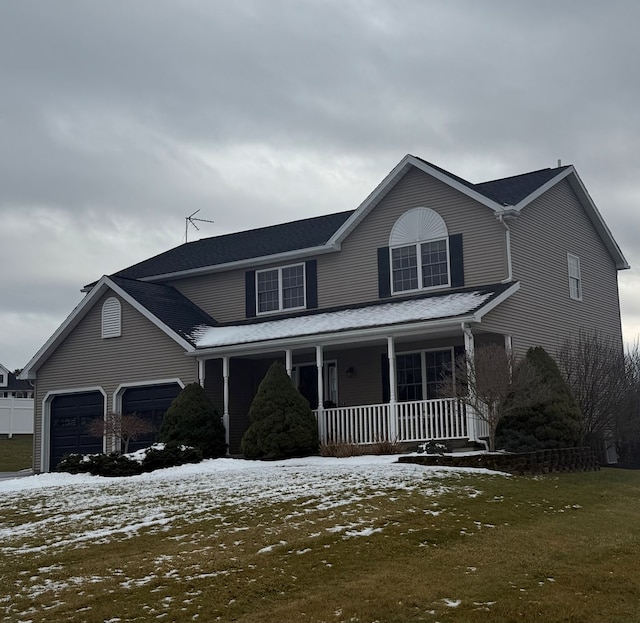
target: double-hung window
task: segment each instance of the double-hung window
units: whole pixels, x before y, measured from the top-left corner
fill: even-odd
[[[305,268],[303,263],[298,265],[283,267],[256,272],[257,312],[262,313],[305,308]]]
[[[453,349],[449,348],[441,350],[433,350],[404,354],[397,354],[396,359],[397,395],[398,401],[407,401],[440,398],[453,373]]]
[[[423,242],[391,249],[391,261],[393,293],[399,292],[424,289],[449,285],[448,239],[444,239]]]
[[[571,299],[582,301],[582,288],[580,264],[580,257],[571,254],[567,254],[568,260],[569,290]]]

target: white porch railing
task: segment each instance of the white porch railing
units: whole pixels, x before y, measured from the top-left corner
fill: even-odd
[[[395,440],[399,442],[416,442],[440,439],[475,439],[489,435],[486,422],[475,416],[471,408],[459,399],[451,398],[421,401],[399,402],[394,405],[386,404],[365,405],[349,407],[326,408],[316,412],[321,443],[334,442],[369,444],[384,440]]]
[[[14,434],[32,434],[34,431],[34,400],[31,398],[21,398],[9,397],[7,398],[0,398],[0,434],[5,434],[10,437]]]

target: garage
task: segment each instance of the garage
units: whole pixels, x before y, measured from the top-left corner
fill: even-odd
[[[104,397],[100,391],[58,395],[53,398],[50,409],[50,468],[54,469],[64,455],[70,453],[98,453],[103,451],[103,438],[90,436],[86,430],[89,424],[96,418],[102,419],[104,415]]]
[[[122,413],[129,414],[135,413],[150,422],[153,427],[153,432],[144,435],[129,444],[129,452],[151,445],[156,439],[165,413],[182,388],[178,383],[170,383],[149,386],[131,387],[126,389],[122,398]]]

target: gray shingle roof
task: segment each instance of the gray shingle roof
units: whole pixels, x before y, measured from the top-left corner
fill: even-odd
[[[25,380],[21,380],[16,377],[10,370],[8,373],[7,386],[0,389],[4,390],[23,391],[28,391],[33,390],[33,387],[29,381]]]
[[[247,259],[273,255],[281,253],[324,245],[354,211],[348,211],[328,215],[204,239],[181,245],[116,273],[115,276],[137,278],[171,273],[224,264]]]
[[[524,174],[504,178],[476,184],[473,187],[476,191],[493,200],[504,205],[515,205],[556,176],[568,167],[548,168]]]
[[[196,328],[202,325],[215,326],[219,323],[190,300],[171,286],[139,281],[120,277],[111,277],[112,281],[172,330],[193,345],[195,344],[191,336]]]
[[[515,205],[568,167],[549,168],[475,184],[461,178],[421,158],[415,157],[419,160],[455,181],[502,205]]]
[[[204,239],[181,245],[115,273],[115,276],[136,279],[165,275],[215,266],[256,258],[316,247],[324,245],[355,211],[348,211],[266,227]],[[419,158],[423,162],[457,182],[502,205],[515,205],[558,174],[567,167],[546,169],[477,184],[469,182],[433,164]]]

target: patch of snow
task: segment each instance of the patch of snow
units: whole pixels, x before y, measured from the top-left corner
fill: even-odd
[[[478,308],[490,298],[492,293],[472,292],[456,293],[353,309],[321,313],[277,320],[272,320],[253,324],[219,327],[199,327],[191,335],[199,348],[218,347],[291,337],[303,336],[420,321],[440,319],[469,313]]]
[[[355,537],[362,536],[369,536],[373,534],[378,532],[382,532],[382,528],[366,528],[361,530],[348,530],[345,534],[345,538]]]
[[[461,605],[462,601],[458,599],[457,600],[453,599],[444,598],[443,600],[446,606],[451,608],[455,608]]]

